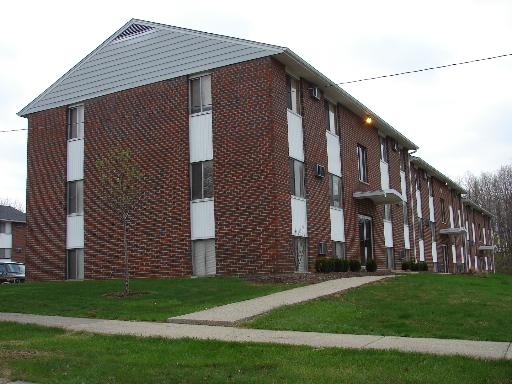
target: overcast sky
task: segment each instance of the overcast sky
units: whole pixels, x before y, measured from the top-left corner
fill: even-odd
[[[86,2],[17,0],[2,3],[2,32],[0,36],[0,131],[27,128],[27,120],[15,114],[130,19],[135,18],[288,47],[335,82],[340,82],[504,54],[512,53],[512,0],[455,1],[447,0],[414,1],[374,0],[342,1],[294,1],[260,0],[256,2],[215,0],[175,1],[104,1],[90,0]],[[468,170],[476,174],[497,169],[502,165],[512,163],[512,123],[506,118],[512,110],[512,55],[505,58],[415,74],[342,86],[350,93],[419,146],[418,155],[456,181]],[[26,131],[0,134],[0,197],[25,203],[26,165]]]

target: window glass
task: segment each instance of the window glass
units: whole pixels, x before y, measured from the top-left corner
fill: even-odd
[[[406,202],[403,202],[403,213],[404,225],[408,225],[408,207]]]
[[[387,163],[388,161],[388,157],[387,142],[385,137],[379,136],[380,144],[380,149],[381,159],[382,161]]]
[[[0,222],[0,233],[7,233],[7,226],[5,222]]]
[[[205,161],[203,164],[203,198],[212,198],[213,196],[213,161]]]
[[[434,196],[433,187],[433,181],[431,177],[428,177],[427,182],[428,180],[428,184],[429,196]]]
[[[79,180],[75,181],[68,182],[68,214],[83,214],[83,180]]]
[[[334,207],[340,207],[342,206],[341,201],[342,196],[341,195],[341,178],[335,175],[329,174],[329,185],[330,201],[330,205]]]
[[[304,176],[304,165],[302,162],[292,159],[292,173],[293,185],[292,194],[299,197],[305,197]]]
[[[368,182],[367,163],[367,155],[366,148],[360,145],[357,146],[358,166],[359,180],[364,182]]]
[[[334,134],[337,134],[336,113],[336,106],[333,104],[329,102],[326,103],[327,109],[326,107],[327,113],[327,130]]]
[[[430,221],[430,227],[432,238],[432,242],[436,242],[436,231],[435,222]]]
[[[67,279],[75,280],[84,278],[84,266],[83,249],[72,249],[67,251]]]
[[[71,108],[69,109],[68,126],[68,139],[72,139],[77,138],[77,121],[78,123],[77,109],[75,108]]]
[[[76,190],[74,182],[69,182],[68,185],[68,214],[78,213],[77,212],[76,208],[77,204],[77,201]]]
[[[418,236],[421,241],[424,237],[424,231],[423,224],[424,226],[423,218],[419,218],[418,221],[418,231],[419,235]]]
[[[384,207],[384,220],[391,221],[391,205],[389,204],[385,204]]]
[[[406,160],[407,153],[405,148],[403,148],[400,152],[400,170],[405,172]]]
[[[211,88],[211,76],[209,75],[207,76],[203,76],[200,78],[201,82],[201,98],[202,110],[205,111],[211,110],[212,101]]]
[[[193,163],[192,165],[191,163],[192,183],[191,181],[192,190],[191,194],[192,200],[201,199],[202,199],[202,163]]]
[[[288,81],[287,80],[288,86],[288,109],[289,109],[298,114],[300,114],[300,94],[299,81],[296,79],[291,77],[287,77]]]
[[[201,112],[201,95],[200,78],[198,78],[190,80],[191,94],[191,113],[196,113]]]

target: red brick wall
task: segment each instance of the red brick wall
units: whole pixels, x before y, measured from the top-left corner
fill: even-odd
[[[26,255],[27,279],[61,279],[65,277],[66,221],[66,161],[67,143],[66,130],[67,108],[61,107],[28,115],[27,186],[27,238]]]
[[[11,259],[15,261],[25,263],[26,247],[26,243],[27,227],[26,223],[20,223],[12,222],[12,252]]]

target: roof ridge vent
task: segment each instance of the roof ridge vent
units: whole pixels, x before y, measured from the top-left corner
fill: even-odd
[[[114,41],[118,41],[133,37],[154,30],[154,27],[149,26],[140,24],[132,24],[114,39]]]

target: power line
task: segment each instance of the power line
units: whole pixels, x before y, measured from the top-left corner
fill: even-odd
[[[445,68],[472,63],[491,60],[505,57],[512,56],[512,52],[507,54],[504,54],[490,57],[471,60],[455,63],[425,68],[407,71],[391,74],[371,77],[355,80],[347,81],[329,85],[326,87],[331,87],[335,85],[341,85],[361,82],[397,76],[416,73]]]
[[[5,130],[1,130],[0,133],[14,132],[19,131],[24,131],[29,129],[27,128],[23,128],[25,129],[19,129]]]

